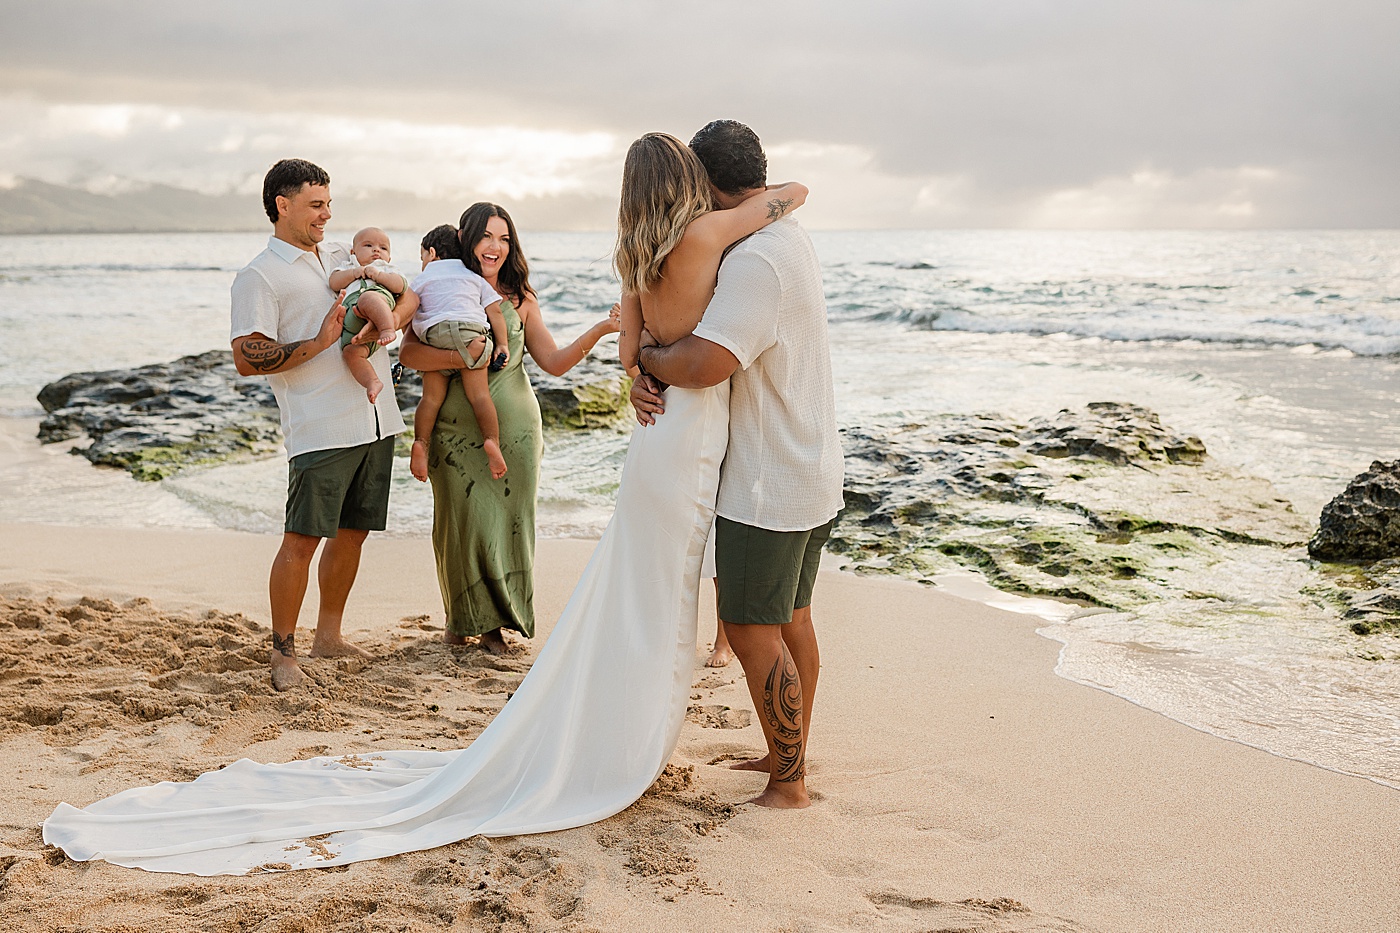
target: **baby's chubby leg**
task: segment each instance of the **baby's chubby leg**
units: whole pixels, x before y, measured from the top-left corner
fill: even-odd
[[[360,316],[371,323],[378,332],[378,344],[383,345],[391,344],[397,335],[393,314],[393,306],[383,294],[373,291],[367,291],[360,296],[355,309]]]
[[[369,360],[369,348],[363,345],[350,344],[342,350],[342,357],[355,380],[366,389],[367,398],[371,404],[375,403],[384,386]]]
[[[412,475],[421,482],[427,482],[428,453],[430,440],[438,413],[445,398],[449,376],[437,371],[422,372],[422,395],[414,415],[414,437],[410,458],[410,470]]]

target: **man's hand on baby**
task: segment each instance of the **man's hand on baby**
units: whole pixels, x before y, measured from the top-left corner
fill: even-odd
[[[346,312],[343,303],[346,291],[342,290],[324,320],[317,336],[320,343],[329,346],[337,342],[341,333]]]

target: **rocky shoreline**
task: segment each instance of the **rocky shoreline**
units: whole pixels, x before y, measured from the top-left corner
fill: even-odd
[[[1324,512],[1322,526],[1297,512],[1266,480],[1232,470],[1211,458],[1200,439],[1162,424],[1156,413],[1130,403],[1102,402],[1023,423],[992,414],[936,416],[923,423],[846,430],[847,504],[829,545],[856,572],[892,573],[927,582],[951,570],[974,569],[1003,591],[1070,600],[1089,609],[1173,611],[1204,618],[1239,612],[1305,614],[1360,636],[1400,634],[1400,464],[1375,464]],[[211,352],[128,370],[72,374],[45,386],[38,396],[47,413],[38,433],[44,443],[90,438],[73,449],[94,463],[124,469],[140,480],[160,480],[188,468],[273,456],[281,443],[276,406],[265,379],[238,377],[228,351]],[[613,362],[591,357],[563,378],[547,376],[527,362],[546,426],[553,431],[616,430],[629,415],[627,379]],[[418,374],[408,371],[397,390],[408,418],[421,392]],[[1260,592],[1277,593],[1276,605],[1260,605]]]
[[[127,470],[139,481],[160,481],[188,468],[273,456],[280,449],[281,439],[276,401],[265,379],[238,375],[230,351],[216,350],[167,362],[121,370],[73,373],[44,386],[36,396],[46,412],[37,435],[43,444],[86,439],[72,449],[95,464]],[[549,376],[526,362],[547,427],[590,430],[614,426],[627,414],[630,382],[615,364],[591,356],[564,377]],[[398,403],[409,423],[422,390],[419,374],[407,369],[397,388]]]
[[[1022,423],[994,415],[949,415],[879,433],[846,431],[847,504],[829,545],[856,572],[893,573],[930,583],[947,572],[974,568],[1001,591],[1073,601],[1091,611],[1174,613],[1202,624],[1233,615],[1307,617],[1356,635],[1400,634],[1400,553],[1388,560],[1360,557],[1309,558],[1307,544],[1317,523],[1300,514],[1264,479],[1239,473],[1211,459],[1200,439],[1165,427],[1154,412],[1131,404],[1103,402]],[[1360,657],[1377,660],[1400,654],[1389,641],[1357,650]],[[1350,532],[1339,522],[1332,533],[1346,540]]]

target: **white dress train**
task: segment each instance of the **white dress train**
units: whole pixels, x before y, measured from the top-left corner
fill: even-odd
[[[613,516],[554,630],[513,697],[470,747],[455,751],[408,750],[361,753],[348,764],[332,757],[262,765],[245,759],[184,784],[167,782],[128,790],[79,809],[61,803],[43,825],[43,838],[77,860],[97,859],[147,870],[209,875],[331,866],[435,847],[477,835],[504,836],[554,831],[602,820],[632,804],[658,778],[674,748],[689,700],[695,656],[699,575],[727,441],[728,383],[707,390],[668,389],[665,413],[655,425],[633,431]]]

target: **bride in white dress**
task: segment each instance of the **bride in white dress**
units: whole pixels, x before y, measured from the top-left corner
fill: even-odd
[[[510,701],[469,748],[454,751],[386,750],[345,762],[333,756],[269,765],[244,759],[187,783],[165,783],[128,790],[79,809],[62,802],[43,825],[43,838],[77,860],[97,859],[147,870],[209,875],[332,866],[435,847],[477,835],[507,836],[560,830],[601,820],[629,806],[657,779],[674,749],[688,703],[694,671],[699,580],[728,433],[728,383],[701,390],[670,388],[654,425],[634,429],[612,518],[547,643]],[[665,134],[649,134],[632,145],[624,169],[616,265],[625,288],[622,354],[631,368],[642,323],[662,344],[693,331],[711,294],[724,248],[777,218],[757,196],[731,210],[714,212],[704,168],[685,145]],[[807,189],[790,184],[781,195],[800,206]]]

